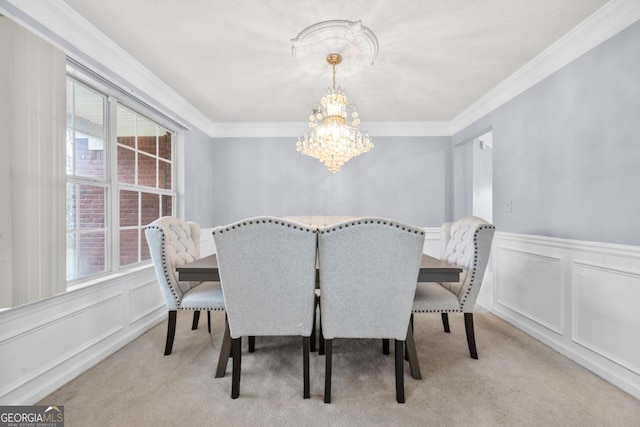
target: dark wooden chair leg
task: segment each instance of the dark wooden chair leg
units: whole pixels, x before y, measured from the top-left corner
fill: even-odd
[[[314,301],[313,318],[313,323],[312,330],[310,338],[310,351],[315,353],[316,349],[316,344],[317,340],[316,331],[316,318],[318,303],[318,295],[315,295]]]
[[[396,386],[396,399],[398,403],[405,403],[404,388],[403,360],[404,348],[404,341],[400,340],[395,340],[395,364]]]
[[[404,357],[406,361],[410,361],[411,359],[410,360],[409,350],[407,345],[405,345],[405,350]],[[414,325],[414,316],[412,312],[410,318],[410,323],[409,325],[411,329],[411,331],[413,331]]]
[[[331,403],[331,386],[332,364],[332,340],[325,340],[326,351],[325,356],[326,357],[325,364],[325,380],[324,403]]]
[[[197,311],[194,311],[193,315],[192,330],[196,330],[198,328],[200,313],[200,311],[195,310]]]
[[[410,322],[408,329],[405,345],[405,352],[409,357],[409,362],[411,374],[414,379],[422,379],[421,374],[417,353],[416,347],[413,334],[413,328]]]
[[[476,347],[474,331],[473,317],[473,313],[464,313],[465,325],[466,332],[468,345],[471,358],[478,359],[477,351]]]
[[[303,382],[304,386],[303,391],[303,399],[310,399],[310,377],[309,368],[310,346],[310,337],[303,337]]]
[[[325,355],[325,340],[323,334],[322,327],[321,314],[321,310],[319,310],[319,339],[319,345],[318,354],[321,355]],[[321,302],[320,299],[318,302],[320,307]]]
[[[236,338],[231,340],[232,342],[233,359],[232,378],[232,387],[231,398],[234,399],[238,398],[240,390],[241,364],[241,338]]]
[[[207,319],[208,333],[211,334],[211,312],[209,309],[207,312]]]
[[[225,376],[226,369],[231,350],[231,342],[230,331],[226,314],[225,316],[225,329],[222,343],[219,355],[219,358],[215,376],[216,378],[220,378]]]
[[[253,353],[255,350],[255,336],[249,336],[248,339],[248,349],[249,353]]]
[[[176,309],[168,312],[167,336],[164,354],[165,356],[171,354],[175,335],[177,313]]]
[[[384,355],[388,355],[390,354],[389,343],[389,339],[382,339],[382,343],[383,349],[382,351]]]
[[[442,315],[441,316],[444,330],[446,333],[450,333],[450,328],[449,324],[448,313],[444,312],[440,314]]]

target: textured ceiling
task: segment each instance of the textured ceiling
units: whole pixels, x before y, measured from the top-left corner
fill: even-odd
[[[66,0],[64,1],[214,122],[299,122],[307,120],[310,106],[320,100],[323,89],[331,84],[329,69],[325,77],[304,72],[292,57],[290,40],[306,27],[318,22],[337,19],[360,21],[374,32],[379,42],[379,52],[374,65],[357,74],[341,78],[338,65],[336,83],[346,89],[348,98],[356,103],[363,121],[433,121],[450,120],[605,4],[607,0],[386,0],[135,0]]]

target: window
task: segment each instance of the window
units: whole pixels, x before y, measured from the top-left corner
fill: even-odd
[[[119,266],[126,266],[150,259],[143,227],[159,217],[171,214],[173,210],[172,173],[172,133],[140,115],[118,104],[117,109],[117,171],[119,216]]]
[[[118,101],[68,76],[67,81],[67,129],[66,152],[67,188],[67,281],[73,281],[111,272],[143,262],[150,258],[144,234],[144,226],[161,216],[173,214],[176,196],[173,183],[174,133]]]

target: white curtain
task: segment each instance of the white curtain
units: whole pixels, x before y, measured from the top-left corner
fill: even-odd
[[[66,290],[65,259],[66,246],[65,205],[66,173],[65,164],[66,70],[66,61],[64,52],[5,17],[0,16],[0,112],[2,159],[1,191],[0,265],[1,275],[0,308],[20,305],[58,294]]]

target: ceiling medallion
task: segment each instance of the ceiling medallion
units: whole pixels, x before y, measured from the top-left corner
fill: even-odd
[[[325,57],[329,53],[339,53],[342,57],[340,68],[341,76],[347,76],[358,73],[374,63],[378,53],[378,42],[376,36],[369,28],[362,25],[361,21],[335,20],[329,20],[312,25],[301,31],[296,38],[292,39],[292,54],[297,63],[306,71],[316,75],[328,74],[331,70],[326,67]]]

